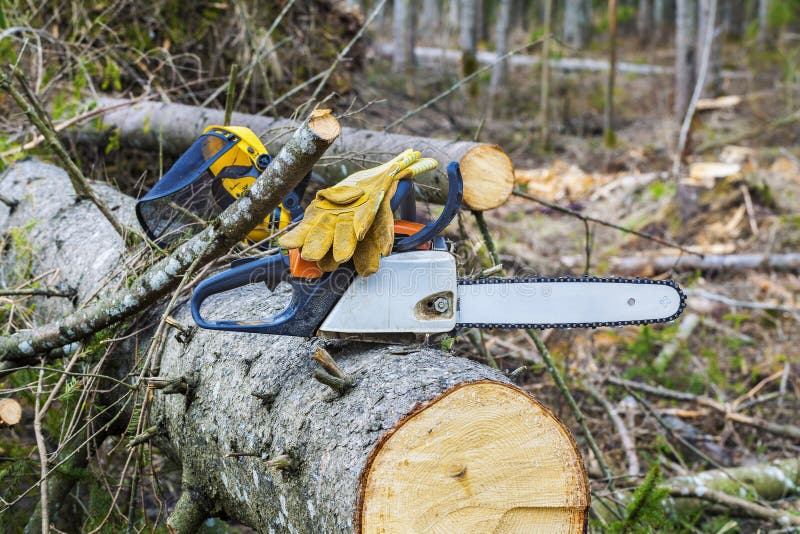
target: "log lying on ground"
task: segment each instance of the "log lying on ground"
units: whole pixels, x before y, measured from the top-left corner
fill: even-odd
[[[747,517],[771,521],[783,526],[800,525],[800,517],[778,507],[769,507],[768,503],[796,497],[800,488],[797,482],[800,478],[800,458],[790,458],[763,463],[705,471],[695,474],[675,477],[665,481],[663,485],[669,492],[670,498],[663,503],[668,512],[682,517],[703,516],[716,513],[738,517]],[[611,509],[612,501],[599,499],[592,504],[592,512],[607,521],[614,521],[616,518]],[[613,498],[626,506],[631,500],[631,493],[616,492]]]
[[[160,372],[165,379],[190,377],[191,391],[185,395],[155,392],[150,425],[157,427],[153,441],[183,468],[182,494],[168,521],[177,532],[193,532],[206,517],[225,516],[266,532],[371,532],[409,530],[420,532],[486,531],[503,532],[579,532],[584,529],[589,499],[585,471],[574,440],[554,415],[491,368],[429,348],[413,349],[332,341],[329,348],[342,370],[354,378],[354,387],[341,396],[311,377],[316,365],[311,357],[320,342],[308,339],[198,330],[188,340],[174,331],[163,348]],[[124,249],[96,210],[84,210],[61,198],[69,186],[66,174],[49,165],[31,160],[14,166],[0,180],[0,187],[21,201],[14,213],[0,205],[0,231],[23,227],[37,220],[28,237],[38,253],[32,266],[35,274],[59,267],[58,280],[77,288],[79,302],[93,294],[121,262]],[[279,292],[265,300],[251,287],[210,299],[211,313],[240,317],[264,316],[286,295]],[[35,297],[39,314],[61,313],[68,300]],[[129,216],[133,200],[116,193],[110,201]],[[171,315],[189,328],[193,321],[184,305]],[[110,196],[108,188],[98,187],[98,191]]]
[[[331,184],[337,182],[355,170],[378,163],[410,147],[422,151],[424,156],[436,158],[441,164],[440,170],[420,177],[418,191],[421,198],[441,202],[446,198],[447,184],[444,168],[449,161],[459,162],[464,182],[464,201],[471,209],[482,210],[494,208],[504,203],[510,195],[514,184],[514,172],[511,160],[501,148],[491,144],[435,139],[349,128],[343,128],[340,137],[331,147],[315,170]],[[113,110],[103,116],[101,128],[115,127],[121,147],[130,146],[157,151],[160,138],[166,153],[180,154],[193,142],[206,126],[223,123],[223,111],[186,105],[149,102],[140,103]],[[270,153],[275,153],[297,126],[296,121],[239,113],[233,113],[232,124],[247,126],[260,135],[270,132],[263,138]],[[113,99],[101,99],[97,105],[104,107],[117,105],[125,101]]]
[[[761,269],[768,269],[776,271],[797,272],[800,268],[800,253],[785,253],[781,254],[706,254],[702,256],[688,255],[679,256],[675,255],[651,257],[642,256],[624,257],[613,257],[608,259],[608,271],[622,275],[639,275],[650,276],[672,270],[679,271],[745,271]],[[580,265],[586,260],[583,256],[561,257],[561,262],[568,267]]]
[[[461,59],[460,50],[416,46],[414,50],[414,56],[416,61],[423,65],[438,66],[444,62],[457,64]],[[553,58],[549,63],[551,68],[559,70],[572,71],[586,71],[603,72],[608,70],[608,61],[604,59],[580,58]],[[616,70],[619,72],[642,75],[656,75],[669,74],[674,71],[672,67],[624,62],[616,62]],[[541,56],[535,56],[519,54],[508,58],[509,66],[513,68],[529,68],[537,66],[541,63]],[[490,64],[497,62],[497,54],[490,51],[477,51],[476,58],[480,64]],[[383,55],[392,55],[395,47],[390,43],[377,44],[377,51]]]

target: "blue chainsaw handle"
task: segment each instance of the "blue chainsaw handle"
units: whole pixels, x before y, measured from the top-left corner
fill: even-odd
[[[440,234],[449,224],[459,211],[463,196],[463,180],[460,171],[459,166],[457,162],[452,162],[447,166],[448,184],[448,194],[446,202],[442,212],[436,220],[429,222],[419,231],[410,236],[404,238],[395,244],[394,251],[399,252],[413,250],[425,243],[432,240]],[[413,195],[413,186],[410,193]]]
[[[310,337],[314,335],[330,311],[353,280],[356,272],[349,266],[342,267],[315,280],[308,280],[290,276],[288,256],[277,254],[238,265],[201,282],[194,291],[191,300],[191,311],[196,324],[202,328],[216,330]],[[208,320],[202,317],[200,312],[203,302],[210,296],[250,284],[264,282],[270,289],[275,287],[282,281],[288,282],[292,288],[292,296],[289,305],[272,317],[256,320]]]

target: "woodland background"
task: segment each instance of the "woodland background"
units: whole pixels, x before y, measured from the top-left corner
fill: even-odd
[[[186,3],[165,0],[89,2],[8,0],[0,5],[0,60],[6,76],[14,65],[49,114],[65,146],[86,176],[136,196],[155,183],[177,154],[142,149],[96,129],[99,101],[106,97],[148,99],[221,109],[230,93],[235,111],[301,119],[315,106],[332,107],[346,126],[419,136],[491,142],[502,146],[515,162],[517,193],[504,205],[477,218],[465,210],[447,234],[457,241],[465,275],[502,265],[505,275],[636,275],[675,279],[689,290],[689,307],[674,325],[612,329],[543,331],[547,354],[523,331],[471,331],[449,342],[448,350],[501,370],[554,411],[573,432],[589,470],[593,502],[592,531],[789,532],[799,519],[800,311],[800,2],[796,0],[563,0],[225,1]],[[82,343],[73,369],[64,373],[69,357],[1,377],[0,398],[17,400],[22,406],[22,422],[0,431],[0,532],[37,529],[42,440],[52,460],[78,436],[92,438],[91,426],[81,426],[102,403],[95,381],[98,362],[128,334],[109,329]],[[116,435],[94,441],[87,465],[61,469],[74,487],[59,507],[55,528],[68,532],[167,531],[163,520],[178,498],[179,472],[155,447],[126,447],[140,433],[137,396]],[[20,226],[0,237],[0,335],[36,325],[37,299],[63,296],[25,294],[25,290],[48,288],[48,274],[27,271],[37,252]],[[0,156],[5,167],[29,155],[58,163],[8,93],[0,93]],[[735,479],[707,485],[738,500],[683,499],[684,505],[662,505],[684,487],[705,487],[697,473],[737,469]],[[249,532],[244,525],[212,518],[203,525],[204,532]],[[595,510],[603,501],[624,503],[617,517]]]

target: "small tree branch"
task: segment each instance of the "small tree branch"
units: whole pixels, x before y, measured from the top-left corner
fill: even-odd
[[[29,95],[29,102],[25,97],[13,84],[10,78],[5,74],[0,74],[0,86],[8,92],[51,147],[61,161],[79,198],[85,198],[93,202],[116,231],[124,240],[137,235],[137,232],[123,226],[114,216],[109,208],[102,199],[96,196],[79,169],[57,137],[49,118],[39,104],[35,96],[28,90],[24,80],[21,76],[17,75],[18,80]]]
[[[592,222],[646,239],[668,247],[677,249],[687,254],[703,257],[703,255],[686,248],[677,243],[663,239],[648,233],[639,231],[613,223],[609,221],[586,215],[572,209],[549,202],[534,195],[517,190],[513,190],[513,195],[535,202],[554,210],[577,218],[585,222]]]
[[[708,488],[704,486],[675,486],[667,485],[671,498],[696,498],[725,507],[731,514],[739,515],[772,521],[784,526],[792,525],[796,526],[800,525],[800,516],[780,511],[770,507],[754,503],[747,500],[732,496],[726,493]]]
[[[177,287],[193,264],[203,265],[221,256],[237,243],[276,206],[309,171],[324,152],[338,136],[340,131],[339,123],[328,110],[317,110],[295,133],[244,196],[232,204],[208,227],[176,248],[172,253],[147,269],[126,288],[104,298],[97,299],[94,303],[55,322],[30,330],[25,330],[0,338],[0,362],[14,361],[18,364],[31,362],[36,355],[80,340],[110,325],[136,314]]]
[[[525,329],[526,333],[532,339],[547,367],[548,372],[555,382],[557,387],[564,397],[569,407],[579,424],[590,448],[593,452],[610,489],[614,490],[614,479],[610,470],[601,451],[588,427],[586,420],[580,408],[571,393],[562,375],[556,366],[552,357],[541,338],[536,330],[532,329]]]
[[[208,518],[209,512],[199,495],[193,490],[189,488],[184,483],[183,491],[174,509],[167,519],[167,527],[172,534],[192,534],[198,531],[203,522]]]
[[[236,81],[239,69],[239,64],[233,63],[230,68],[229,80],[226,95],[225,112],[223,124],[225,126],[230,126],[235,99]]]

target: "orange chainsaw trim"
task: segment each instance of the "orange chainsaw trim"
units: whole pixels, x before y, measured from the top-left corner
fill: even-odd
[[[302,259],[299,249],[289,249],[290,271],[291,276],[299,278],[313,279],[318,278],[325,273],[318,267],[316,263]],[[396,235],[409,236],[414,234],[421,230],[426,225],[414,222],[402,220],[398,220],[394,222],[394,232]],[[430,243],[426,243],[417,248],[420,250],[430,250]]]

